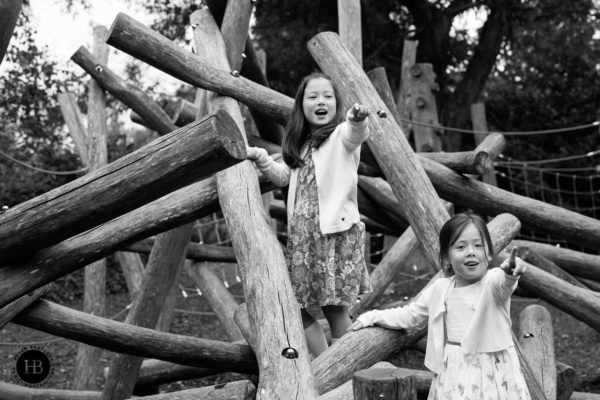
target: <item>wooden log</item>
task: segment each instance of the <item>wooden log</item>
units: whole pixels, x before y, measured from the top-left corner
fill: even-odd
[[[235,98],[252,108],[259,109],[270,118],[282,125],[286,124],[288,111],[292,106],[293,102],[290,98],[242,77],[235,77],[226,70],[219,70],[208,66],[198,57],[186,51],[158,33],[123,13],[119,13],[109,31],[107,43],[122,51],[163,71],[189,84]],[[269,97],[268,103],[259,99]],[[270,102],[273,97],[278,100],[274,102]]]
[[[143,277],[144,270],[144,266],[140,256],[136,253],[127,251],[116,252],[116,257],[123,271],[130,296],[130,299],[134,299],[140,289]]]
[[[345,383],[334,389],[318,397],[318,400],[355,400],[353,392],[353,387],[352,380],[350,380]],[[389,370],[393,370],[397,368],[396,366],[389,362],[383,361],[377,363],[370,367],[370,369]]]
[[[250,326],[250,320],[248,314],[248,309],[246,303],[243,303],[239,305],[234,314],[234,319],[236,323],[243,335],[248,344],[255,350],[255,344],[254,335]]]
[[[155,328],[166,299],[176,278],[180,275],[186,246],[190,238],[193,223],[189,223],[183,226],[159,235],[153,247],[145,272],[140,290],[133,302],[126,319],[124,323],[145,328]],[[140,357],[123,354],[116,354],[112,360],[108,376],[103,390],[101,400],[116,400],[129,398],[132,394],[142,361]]]
[[[575,383],[575,370],[570,366],[563,363],[556,361],[556,373],[557,379],[556,384],[557,395],[556,400],[569,400],[572,396]]]
[[[47,285],[42,287],[34,290],[30,293],[21,297],[4,307],[0,309],[0,330],[14,317],[42,296],[50,291],[52,284]]]
[[[340,39],[346,48],[348,48],[354,57],[354,61],[361,67],[363,62],[362,51],[361,9],[360,0],[337,0],[338,18],[338,28]]]
[[[108,159],[106,124],[106,96],[102,89],[95,81],[91,80],[89,85],[88,102],[88,135],[85,139],[87,142],[89,171],[95,171],[107,165]],[[84,288],[83,311],[92,315],[104,317],[106,307],[106,259],[100,259],[84,268]],[[100,361],[102,349],[80,343],[78,347],[75,363],[75,373],[73,389],[78,390],[93,390],[97,389],[96,378],[101,375],[101,366]],[[102,64],[106,65],[108,58],[108,47],[104,41],[107,31],[106,27],[98,25],[93,27],[93,51]]]
[[[538,305],[529,305],[520,313],[518,339],[520,342],[523,353],[537,380],[543,389],[547,399],[556,399],[557,395],[556,380],[556,364],[554,352],[554,336],[551,315],[545,307]]]
[[[518,256],[529,263],[573,285],[581,288],[588,289],[586,285],[582,284],[579,280],[566,272],[551,261],[540,254],[526,247],[518,247]]]
[[[100,399],[100,392],[96,391],[82,391],[40,388],[37,389],[0,381],[0,397],[4,400],[96,400]]]
[[[396,102],[396,107],[402,119],[402,125],[404,133],[408,139],[410,137],[412,130],[412,125],[409,121],[411,121],[410,108],[411,95],[409,81],[410,83],[410,69],[416,62],[416,56],[418,44],[418,41],[412,40],[404,40],[403,46],[402,63],[401,68],[400,85]]]
[[[96,260],[107,256],[129,244],[134,243],[147,237],[201,218],[219,210],[216,182],[215,177],[188,186],[149,204],[84,233],[38,252],[26,261],[13,264],[0,266],[0,307],[38,287],[45,285]],[[276,187],[262,176],[261,190],[265,191],[272,190]]]
[[[222,400],[253,400],[256,396],[256,389],[251,381],[243,381],[231,382],[205,387],[180,391],[172,393],[168,393],[151,396],[145,396],[144,399],[151,400],[194,400],[199,399]]]
[[[146,126],[162,135],[169,133],[177,129],[165,111],[153,100],[133,84],[121,79],[84,47],[82,45],[73,55],[71,59],[88,73],[105,90],[110,93],[130,108],[146,122]]]
[[[366,369],[355,372],[353,379],[353,390],[355,399],[374,400],[383,399],[416,400],[417,396],[415,381],[409,371],[397,370]]]
[[[392,91],[388,81],[386,73],[385,68],[381,67],[378,67],[367,72],[367,76],[373,85],[375,89],[381,98],[388,107],[391,113],[390,114],[399,125],[402,126],[401,118],[397,108],[394,102]]]
[[[196,120],[196,116],[198,113],[198,108],[192,103],[184,99],[179,99],[176,106],[176,110],[171,119],[174,125],[181,127],[186,125]]]
[[[488,130],[488,126],[486,117],[485,112],[485,107],[484,103],[476,103],[471,105],[471,116],[473,129],[474,131],[487,132]],[[482,177],[482,181],[487,184],[498,187],[497,182],[495,171],[492,165],[492,170],[484,175]],[[497,133],[492,133],[487,135],[483,134],[475,134],[475,144],[479,147],[486,138],[492,135],[500,135]],[[493,158],[495,159],[495,155]]]
[[[527,263],[527,273],[521,276],[519,284],[529,292],[587,324],[598,331],[600,331],[600,297],[591,294],[590,290],[577,287],[566,282],[542,270],[531,264]],[[505,259],[509,257],[509,252],[503,251],[498,255],[499,259]]]
[[[257,399],[283,398],[314,399],[316,395],[299,308],[290,283],[284,255],[275,233],[269,224],[266,213],[263,207],[253,166],[250,161],[216,174],[219,199],[239,265],[249,313],[250,325],[254,339],[254,347],[259,365],[260,381],[257,390]],[[206,10],[194,12],[202,18],[195,31],[202,33],[202,41],[195,41],[199,56],[212,66],[219,69],[229,69],[222,37],[210,12]],[[239,130],[243,133],[243,122],[238,103],[233,98],[208,93],[209,112],[222,108],[228,111],[237,122]],[[290,358],[286,358],[287,348],[295,354]]]
[[[232,247],[216,245],[202,244],[190,242],[186,249],[186,258],[196,262],[206,261],[209,262],[224,262],[229,263],[236,262],[235,254]],[[122,249],[128,251],[145,254],[149,254],[155,242],[155,238],[148,238],[141,241],[125,247]]]
[[[249,80],[267,88],[270,87],[266,77],[265,69],[266,69],[265,63],[261,61],[260,53],[254,49],[253,39],[248,35],[245,42],[243,62],[242,63],[241,74]],[[261,137],[279,145],[284,135],[282,126],[278,124],[255,107],[249,107],[250,112],[253,120]],[[226,7],[225,2],[218,0],[206,0],[206,3],[214,17],[218,26],[221,26]],[[228,29],[226,26],[223,31],[224,35],[228,36]]]
[[[600,283],[600,256],[581,252],[561,247],[557,247],[552,245],[522,240],[515,240],[511,245],[522,247],[527,247],[552,261],[569,273],[575,276],[590,279]]]
[[[483,152],[487,153],[490,159],[495,160],[504,150],[506,146],[506,139],[503,134],[496,132],[492,132],[485,137],[481,142],[479,142],[474,152]]]
[[[138,378],[136,383],[135,390],[139,390],[146,387],[175,382],[206,377],[226,372],[226,369],[204,368],[200,368],[180,365],[160,360],[148,359],[143,361]]]
[[[211,269],[209,263],[197,263],[189,270],[189,274],[195,284],[201,291],[215,313],[225,331],[230,342],[241,340],[245,338],[234,320],[235,311],[238,307],[238,303],[223,283]]]
[[[88,144],[86,139],[87,135],[87,129],[84,123],[83,117],[76,100],[73,94],[69,92],[60,92],[57,96],[62,115],[66,123],[74,143],[83,165],[88,166],[89,164],[88,151]]]
[[[596,292],[600,292],[600,282],[584,278],[578,277],[580,278],[576,278],[586,286],[592,290]]]
[[[589,393],[579,392],[573,392],[572,397],[571,395],[570,400],[600,400],[600,394]]]
[[[400,227],[406,229],[408,226],[407,222],[408,218],[402,207],[395,196],[389,184],[380,178],[375,178],[360,176],[358,178],[358,186],[374,199],[377,204],[391,214],[398,220],[399,220],[405,223]]]
[[[0,4],[0,15],[2,15],[2,23],[0,26],[0,64],[2,63],[12,36],[14,30],[17,23],[18,17],[21,11],[23,0],[3,0]]]
[[[426,63],[419,63],[412,66],[408,75],[409,79],[408,86],[409,84],[410,100],[408,104],[410,112],[410,120],[415,121],[412,128],[416,151],[425,152],[438,152],[442,150],[442,141],[440,135],[442,132],[440,128],[433,128],[422,124],[437,126],[439,123],[437,113],[437,106],[435,96],[433,91],[438,90],[438,86],[435,82],[435,75],[432,64]]]
[[[571,242],[596,250],[600,250],[600,221],[556,206],[509,192],[486,184],[457,173],[439,164],[422,157],[421,163],[427,172],[440,196],[444,199],[458,205],[468,208],[485,215],[496,215],[500,213],[510,213],[516,216],[525,227],[559,237]]]
[[[253,135],[247,135],[249,146],[258,147],[264,148],[268,153],[270,155],[277,153],[281,153],[281,146],[257,136]]]
[[[396,352],[401,350],[416,342],[426,335],[427,323],[424,324],[404,330],[396,331],[378,327],[360,330],[343,336],[319,357],[313,361],[312,365],[319,393],[322,394],[340,385],[350,379],[355,371],[366,368]],[[497,218],[488,224],[493,242],[494,249],[503,249],[516,235],[520,227],[517,220],[515,226],[515,219]],[[438,273],[431,282],[440,277],[442,273]],[[497,224],[501,221],[503,225]],[[505,221],[509,223],[504,226]]]
[[[167,333],[93,316],[43,300],[39,300],[13,319],[14,323],[54,335],[100,347],[109,351],[141,357],[154,358],[188,366],[223,369],[228,371],[254,374],[258,372],[255,356],[249,345],[236,344]]]
[[[242,55],[248,35],[253,6],[252,3],[245,0],[228,0],[222,23],[220,27],[222,34],[226,52],[226,59],[232,71],[240,71],[242,67],[243,59]]]
[[[439,230],[449,216],[400,128],[392,118],[383,118],[384,112],[386,116],[391,113],[378,95],[366,75],[352,59],[352,55],[344,47],[335,33],[323,32],[312,38],[307,45],[319,67],[336,81],[341,97],[349,104],[357,102],[369,105],[374,111],[368,119],[377,135],[372,135],[366,142],[376,157],[397,198],[405,207],[406,214],[430,261],[435,264],[439,248],[438,237]]]
[[[10,209],[0,216],[0,257],[6,260],[29,256],[33,252],[85,231],[193,182],[206,178],[217,171],[227,168],[245,159],[245,146],[231,117],[225,111],[218,111],[203,120],[179,129],[116,161],[85,176]]]

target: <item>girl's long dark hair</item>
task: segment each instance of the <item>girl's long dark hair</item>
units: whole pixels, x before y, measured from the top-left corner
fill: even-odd
[[[445,265],[449,258],[449,252],[450,248],[458,239],[461,234],[468,225],[473,224],[478,230],[485,243],[485,252],[486,256],[494,256],[494,250],[489,231],[485,222],[479,215],[471,213],[463,213],[452,216],[442,227],[439,236],[439,245],[440,243],[439,258],[440,264],[445,273],[449,277],[455,275],[454,271],[450,265]]]
[[[318,148],[331,134],[340,123],[344,121],[344,107],[335,84],[329,76],[320,72],[314,72],[304,78],[300,84],[295,96],[294,105],[287,125],[285,129],[285,134],[282,141],[282,154],[285,162],[291,169],[299,167],[303,164],[301,153],[304,146],[309,140],[311,148]],[[323,78],[331,82],[336,100],[336,113],[332,121],[328,124],[318,129],[310,136],[310,127],[304,115],[302,104],[305,90],[309,80]]]

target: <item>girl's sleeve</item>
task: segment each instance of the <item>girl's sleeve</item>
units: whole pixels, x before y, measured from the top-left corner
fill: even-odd
[[[362,143],[368,139],[369,135],[369,130],[368,117],[362,121],[358,122],[352,121],[347,119],[345,123],[343,123],[341,129],[342,141],[349,151],[352,151],[361,145]]]
[[[494,268],[487,272],[492,274],[491,280],[491,284],[493,289],[494,295],[498,298],[503,300],[507,300],[512,294],[516,288],[518,284],[519,276],[507,275],[501,268]]]
[[[266,175],[268,179],[276,185],[282,187],[289,184],[291,173],[291,169],[284,162],[280,163],[274,161],[272,157],[268,155],[267,151],[262,148],[257,148],[257,156],[254,160],[255,164],[262,173]]]
[[[427,293],[436,285],[432,285],[424,291],[422,295],[414,302],[406,306],[393,309],[383,310],[373,310],[361,315],[357,319],[366,327],[376,325],[391,329],[398,329],[409,328],[419,324],[427,319],[429,315],[427,304],[427,299],[430,293]]]

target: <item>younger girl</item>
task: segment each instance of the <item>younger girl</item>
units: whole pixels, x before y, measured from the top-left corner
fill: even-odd
[[[480,217],[469,214],[458,214],[448,220],[440,230],[440,262],[449,277],[439,279],[426,289],[416,301],[402,308],[381,311],[375,310],[361,315],[348,330],[353,331],[375,324],[394,329],[407,328],[418,324],[428,318],[428,333],[425,366],[436,374],[431,386],[428,399],[479,399],[508,400],[531,399],[529,394],[511,336],[510,297],[516,287],[519,276],[525,273],[526,267],[522,260],[516,257],[516,247],[512,250],[510,258],[504,261],[499,268],[488,270],[488,264],[492,257],[492,244],[486,224]]]
[[[287,208],[288,222],[288,238],[286,259],[293,289],[301,308],[301,312],[308,348],[312,356],[316,357],[327,349],[327,343],[321,325],[306,311],[309,306],[321,306],[325,317],[329,322],[333,342],[343,335],[351,324],[347,308],[353,304],[359,294],[371,291],[364,257],[365,241],[365,227],[361,221],[357,206],[357,169],[359,164],[360,146],[368,137],[368,117],[370,110],[367,106],[355,104],[345,115],[337,89],[329,77],[321,73],[314,73],[303,79],[296,94],[293,108],[282,143],[283,163],[276,163],[262,148],[247,148],[247,155],[273,183],[279,186],[289,185]]]

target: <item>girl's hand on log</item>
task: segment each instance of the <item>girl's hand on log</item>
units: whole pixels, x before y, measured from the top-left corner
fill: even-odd
[[[364,328],[363,324],[359,321],[357,320],[348,328],[347,328],[346,332],[351,332],[359,330]]]
[[[512,248],[509,258],[503,261],[500,267],[507,275],[519,276],[525,273],[527,267],[524,261],[520,258],[516,256],[517,248],[516,246]]]
[[[266,150],[256,147],[251,147],[247,146],[246,149],[247,154],[246,159],[250,160],[255,161],[261,158],[263,152],[267,155]]]
[[[360,122],[367,118],[371,113],[371,111],[369,107],[365,105],[361,105],[357,103],[355,103],[352,107],[347,113],[347,119],[351,121],[358,122]]]

